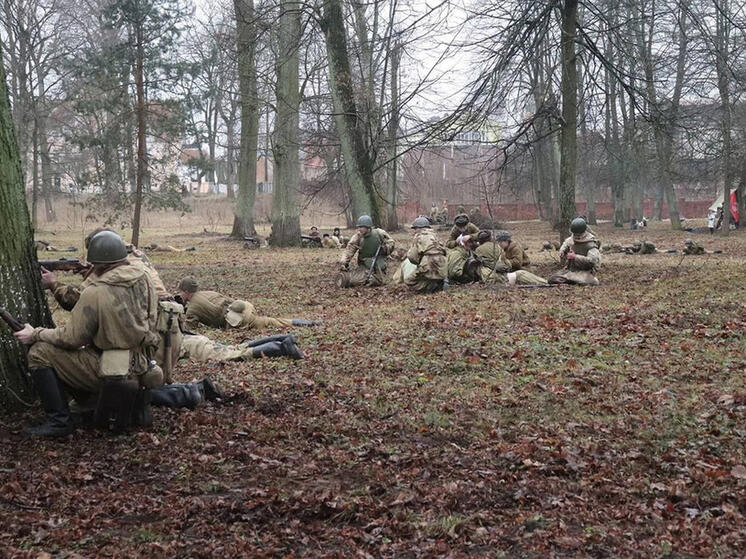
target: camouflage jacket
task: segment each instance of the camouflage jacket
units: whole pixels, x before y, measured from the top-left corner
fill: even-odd
[[[341,264],[349,264],[355,255],[362,248],[365,237],[358,232],[356,232],[350,239],[347,244],[347,246],[341,258]],[[390,254],[394,248],[395,242],[385,230],[378,228],[374,228],[369,235],[377,233],[383,245],[381,252],[385,252],[384,256]],[[372,258],[373,254],[369,256]]]
[[[411,246],[407,253],[407,259],[417,266],[416,276],[422,278],[438,280],[445,279],[447,273],[446,264],[445,249],[438,238],[436,233],[430,228],[419,229],[414,236]]]
[[[55,286],[52,292],[55,299],[64,310],[71,311],[77,303],[83,290],[90,285],[90,275],[78,286],[66,284],[60,284]],[[126,257],[132,263],[140,263],[147,274],[155,290],[159,300],[171,299],[172,295],[165,289],[165,286],[158,273],[146,257],[139,250],[135,250]]]
[[[160,339],[155,329],[158,310],[158,298],[142,262],[134,260],[105,272],[102,276],[90,275],[86,280],[86,284],[80,293],[79,299],[73,309],[71,319],[62,327],[53,329],[35,328],[34,339],[67,349],[77,349],[84,346],[91,346],[101,350],[118,349],[156,349]]]

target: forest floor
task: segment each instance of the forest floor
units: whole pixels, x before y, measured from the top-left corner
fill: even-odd
[[[602,224],[594,228],[603,242],[628,243],[640,237],[679,251],[688,235],[722,255],[605,255],[598,288],[513,289],[480,285],[456,286],[447,292],[420,296],[395,288],[337,290],[333,284],[338,252],[319,249],[248,250],[219,236],[154,229],[145,232],[145,241],[197,249],[193,253],[152,253],[151,258],[170,289],[185,275],[195,275],[203,286],[252,301],[262,315],[323,319],[321,327],[293,329],[306,356],[304,360],[269,359],[219,365],[180,361],[175,375],[183,382],[211,375],[228,390],[227,401],[191,410],[154,409],[154,429],[115,438],[85,428],[60,441],[24,437],[22,426],[39,419],[40,409],[0,417],[0,557],[538,557],[743,557],[746,546],[746,300],[746,235],[736,231],[729,239],[672,231],[657,223],[642,234]],[[542,240],[557,237],[542,223],[512,224],[515,238],[525,243],[540,275],[557,267],[555,253],[539,252]],[[227,343],[260,336],[257,332],[203,330]],[[80,244],[81,234],[58,230],[53,244]],[[407,244],[406,231],[396,241]]]

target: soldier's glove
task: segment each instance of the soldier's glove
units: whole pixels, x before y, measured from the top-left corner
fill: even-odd
[[[340,265],[340,271],[345,272],[349,270],[349,264],[348,263]]]

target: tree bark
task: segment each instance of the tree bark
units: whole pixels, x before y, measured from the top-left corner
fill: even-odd
[[[562,113],[563,119],[561,137],[561,156],[559,190],[559,221],[560,241],[569,235],[569,223],[576,216],[575,193],[577,162],[577,65],[575,47],[578,0],[565,0],[562,9],[562,37],[561,41],[562,61]]]
[[[720,234],[726,237],[730,235],[731,209],[731,194],[732,172],[731,168],[732,146],[731,132],[732,128],[732,110],[730,102],[730,70],[729,66],[730,50],[730,18],[729,0],[715,1],[716,12],[716,64],[718,87],[721,103],[721,134],[722,140],[721,169],[723,184],[723,216]]]
[[[144,49],[142,24],[136,24],[136,73],[135,71],[137,118],[137,169],[134,216],[132,226],[132,244],[137,247],[139,242],[143,190],[147,161],[144,86]]]
[[[257,35],[253,0],[234,0],[234,7],[237,29],[236,43],[238,62],[239,84],[239,98],[241,129],[240,135],[238,177],[238,190],[231,237],[238,239],[255,235],[254,210],[256,190],[257,156],[259,125],[259,115],[256,68],[256,47]]]
[[[281,13],[278,26],[278,57],[276,61],[276,116],[274,134],[274,192],[272,210],[272,225],[271,244],[275,246],[297,246],[300,242],[300,210],[297,198],[300,185],[299,138],[299,111],[300,101],[299,78],[299,44],[301,36],[300,4],[293,0],[282,0],[281,5]]]
[[[357,216],[368,213],[376,225],[382,223],[381,201],[374,184],[374,161],[365,146],[365,119],[361,117],[356,104],[345,31],[345,26],[341,0],[324,0],[321,24],[326,40],[330,87],[334,110],[334,116],[343,152],[345,173],[350,186],[352,211]]]
[[[386,229],[393,231],[399,228],[397,212],[398,195],[397,172],[397,145],[400,116],[399,111],[399,83],[398,76],[401,53],[400,47],[397,43],[391,51],[391,103],[388,131],[389,154],[388,152],[389,163],[387,167],[387,178],[388,190],[386,198],[387,218]]]
[[[39,326],[52,326],[52,320],[40,280],[39,269],[33,242],[33,234],[25,198],[24,185],[19,151],[15,136],[6,83],[4,68],[0,65],[0,221],[3,225],[3,233],[0,237],[0,304],[22,321]],[[0,332],[0,409],[17,409],[32,398],[32,388],[28,373],[25,348],[13,339],[6,325],[1,324]]]

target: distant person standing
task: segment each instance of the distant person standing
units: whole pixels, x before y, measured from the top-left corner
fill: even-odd
[[[708,218],[708,227],[711,235],[714,234],[715,226],[716,214],[716,210],[710,210],[710,212]]]

